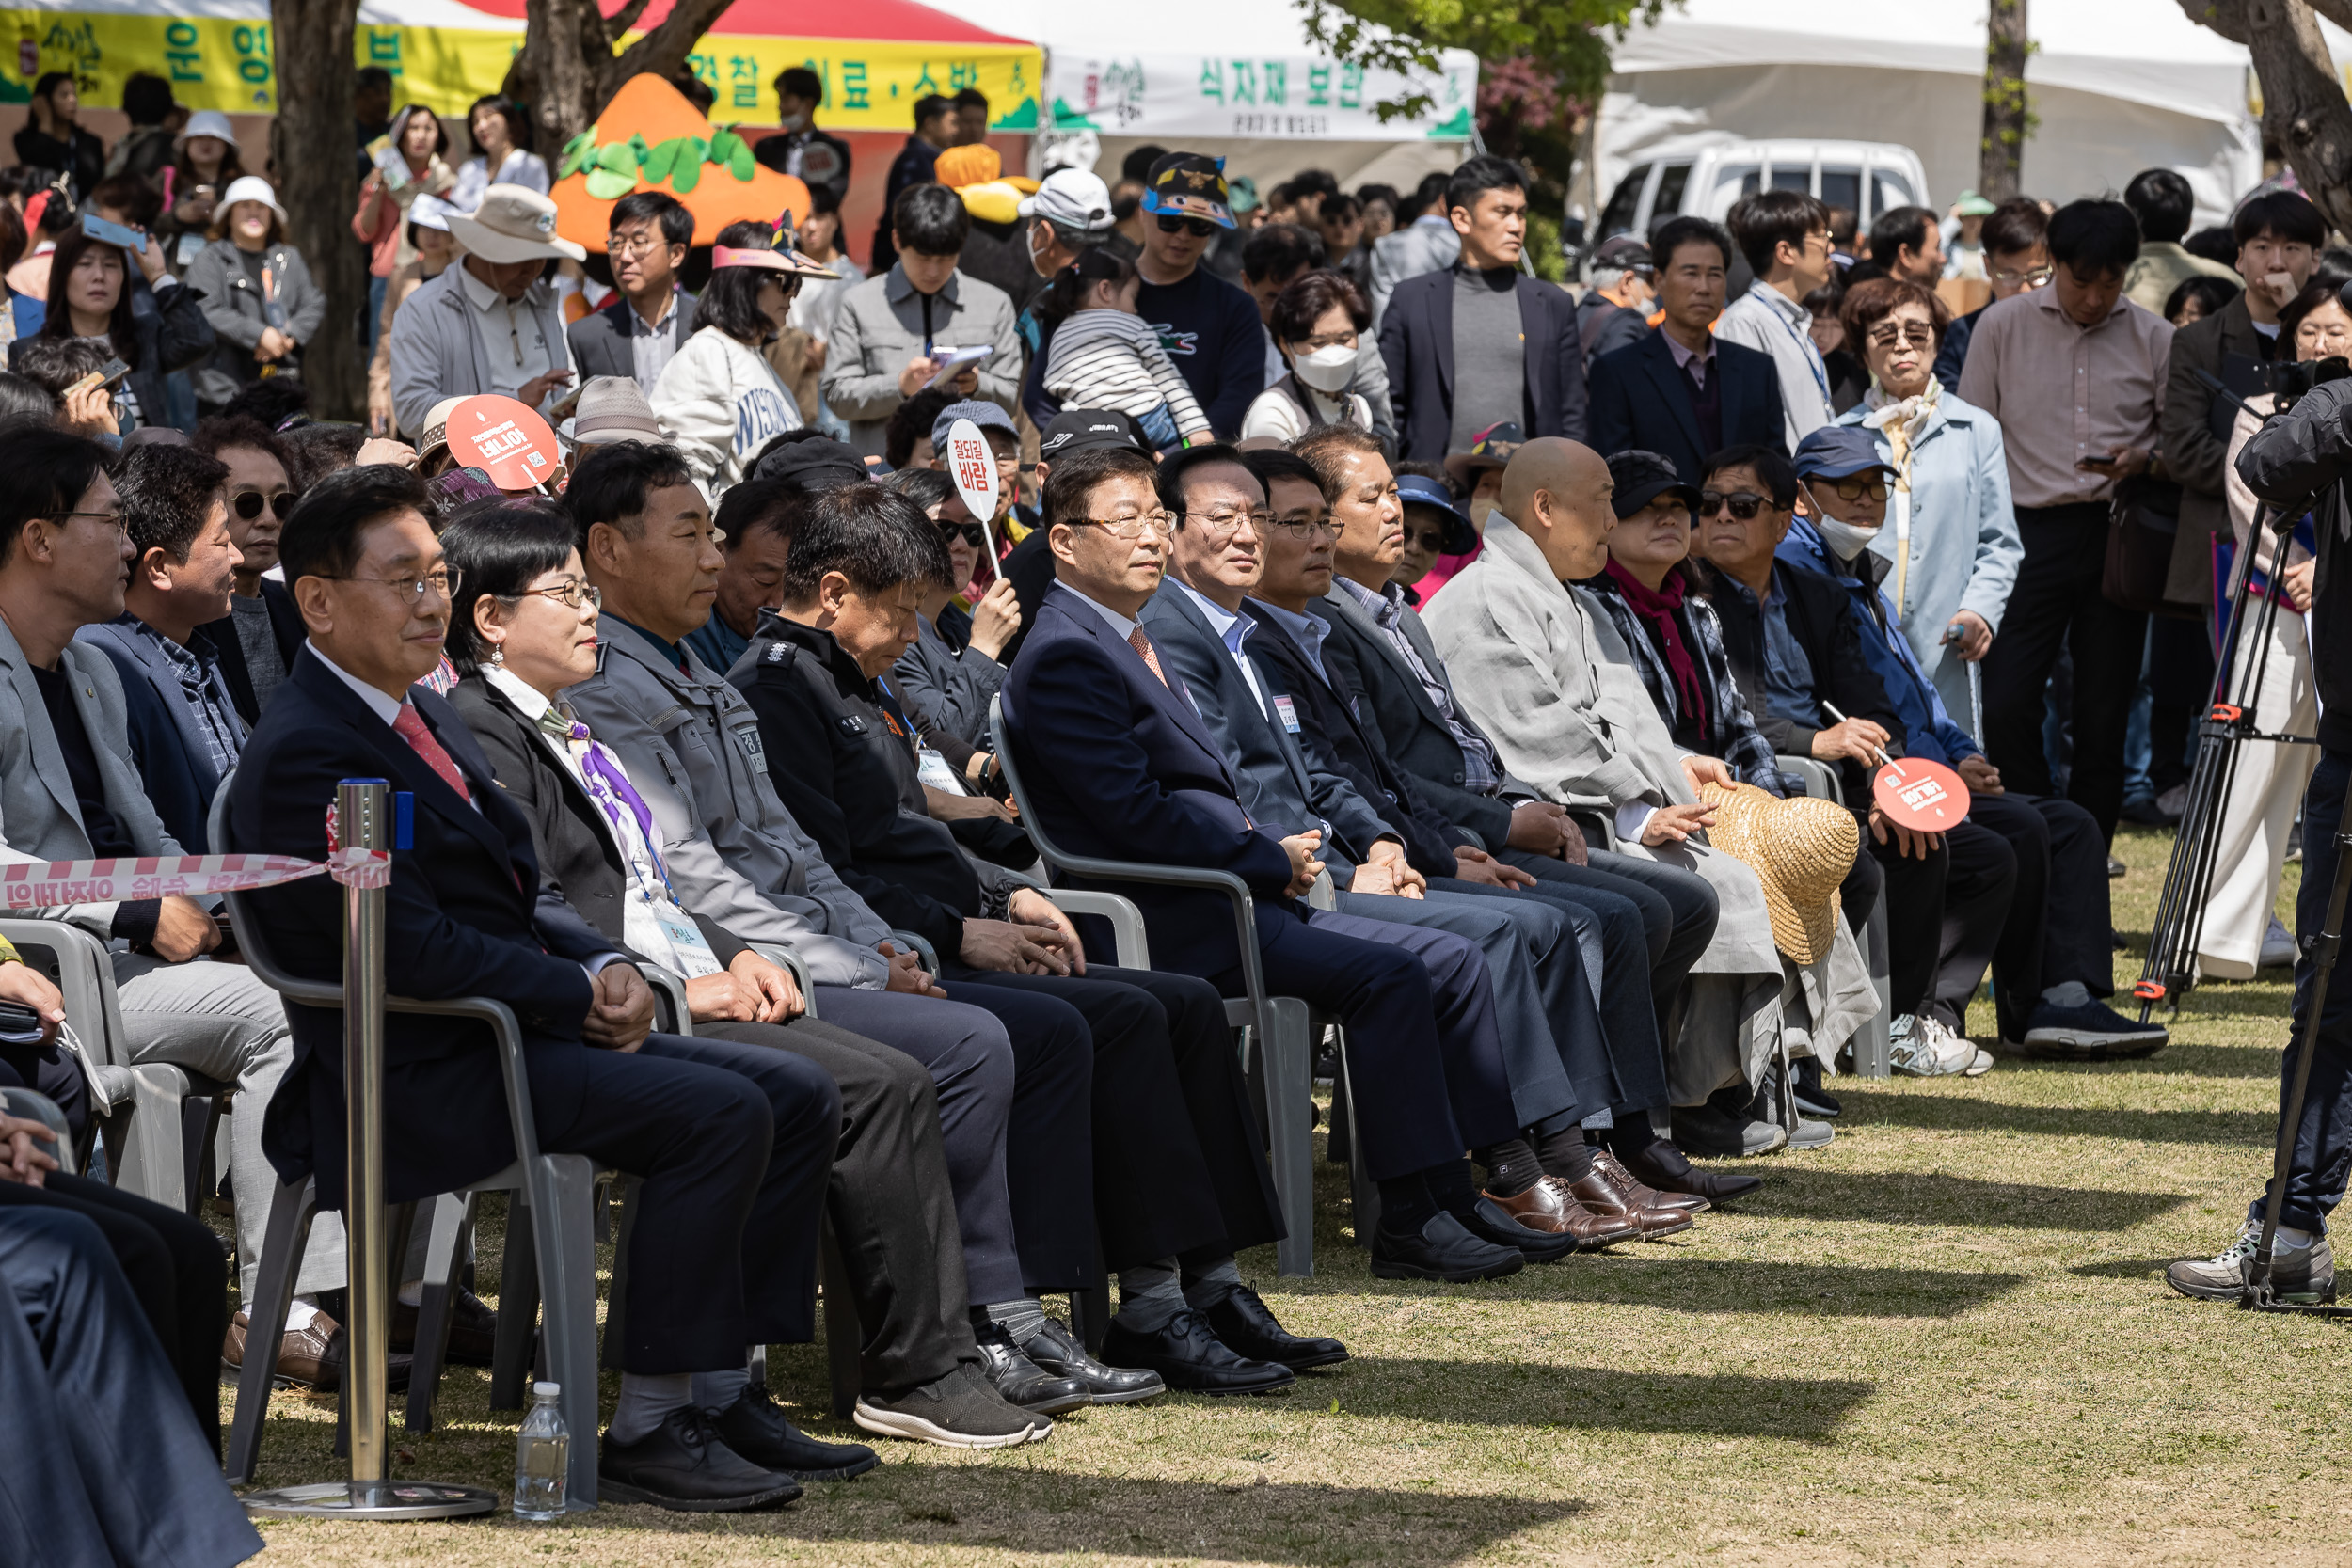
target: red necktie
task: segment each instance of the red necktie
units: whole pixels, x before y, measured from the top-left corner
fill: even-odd
[[[470,804],[470,794],[460,769],[411,705],[404,702],[392,728],[451,788]]]
[[[1166,688],[1168,684],[1159,662],[1152,643],[1138,624],[1127,639],[1130,644],[1138,654],[1153,674]]]

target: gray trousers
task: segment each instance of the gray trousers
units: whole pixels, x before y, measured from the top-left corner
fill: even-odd
[[[133,1062],[174,1064],[230,1085],[235,1093],[230,1122],[230,1166],[234,1192],[241,1299],[249,1301],[258,1273],[261,1247],[278,1177],[262,1149],[263,1115],[294,1054],[290,1029],[279,996],[242,965],[201,958],[175,966],[154,958],[118,952],[112,961]],[[345,1285],[346,1245],[340,1214],[322,1211],[314,1220],[294,1288],[303,1295]]]
[[[1577,1098],[1556,1030],[1587,1027],[1575,1014],[1583,995],[1577,935],[1560,908],[1537,901],[1491,898],[1432,889],[1422,899],[1340,892],[1336,910],[1354,916],[1447,931],[1477,944],[1488,966],[1502,1057],[1518,1125],[1523,1129],[1578,1110]],[[1591,1015],[1588,1000],[1581,1010]]]

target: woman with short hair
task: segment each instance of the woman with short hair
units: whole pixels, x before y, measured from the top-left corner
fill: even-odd
[[[1373,428],[1372,409],[1364,396],[1346,390],[1355,376],[1359,338],[1371,325],[1371,311],[1356,283],[1327,268],[1304,273],[1285,286],[1275,301],[1269,324],[1275,344],[1289,370],[1248,405],[1241,433],[1244,438],[1267,437],[1286,442],[1319,425],[1344,424],[1367,431]]]

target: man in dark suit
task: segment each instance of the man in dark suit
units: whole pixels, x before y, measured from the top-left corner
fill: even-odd
[[[607,1497],[703,1513],[768,1506],[796,1497],[763,1402],[750,1397],[746,1347],[812,1338],[811,1259],[787,1243],[797,1214],[822,1201],[840,1110],[833,1084],[804,1059],[727,1042],[651,1034],[651,991],[628,958],[541,884],[527,820],[507,800],[464,722],[435,692],[411,687],[439,660],[452,587],[440,546],[422,514],[423,483],[399,467],[349,467],[314,485],[290,521],[280,548],[311,639],[248,748],[230,790],[230,834],[237,849],[324,859],[332,845],[326,809],[342,778],[382,776],[414,797],[413,847],[395,854],[385,930],[387,970],[404,992],[429,998],[489,993],[510,1004],[520,1020],[540,1148],[583,1154],[642,1178],[628,1259],[622,1391],[598,1463]],[[384,1188],[393,1203],[452,1190],[494,1172],[516,1156],[498,1063],[483,1027],[395,1013],[385,1020]],[[289,1005],[295,1060],[264,1114],[270,1161],[287,1180],[314,1175],[323,1206],[343,1204],[342,1022],[338,1012]],[[342,974],[340,891],[322,878],[260,893],[255,901],[283,963],[312,980]]]
[[[1530,436],[1557,436],[1582,441],[1587,428],[1584,362],[1574,303],[1564,290],[1519,272],[1527,215],[1526,174],[1511,160],[1482,154],[1460,165],[1446,188],[1450,223],[1461,237],[1460,257],[1451,267],[1400,282],[1380,318],[1378,344],[1387,366],[1402,457],[1434,462],[1471,447],[1478,433],[1501,422],[1518,423]]]
[[[628,376],[650,397],[664,367],[691,333],[697,300],[675,281],[693,239],[694,216],[682,203],[660,189],[630,193],[616,202],[609,217],[608,256],[616,286],[603,307],[572,323],[567,331],[574,368],[581,385],[596,376]]]
[[[1732,241],[1720,226],[1697,217],[1677,217],[1661,226],[1653,238],[1660,305],[1665,314],[1659,328],[1632,344],[1598,356],[1591,367],[1590,446],[1604,456],[1634,448],[1668,455],[1685,483],[1698,484],[1705,455],[1727,445],[1754,443],[1786,450],[1785,420],[1777,370],[1769,355],[1715,338],[1710,327],[1723,309]]]
[[[258,721],[262,708],[287,673],[307,634],[285,584],[262,575],[278,564],[278,538],[294,501],[287,452],[271,431],[248,415],[200,420],[190,445],[199,452],[217,459],[227,467],[228,529],[241,558],[234,570],[230,613],[199,628],[213,644],[233,704],[248,729]]]
[[[1438,975],[1391,936],[1406,929],[1307,909],[1298,902],[1321,875],[1316,831],[1280,838],[1251,824],[1220,746],[1169,679],[1136,616],[1160,584],[1174,520],[1160,506],[1152,462],[1141,453],[1103,448],[1058,460],[1044,500],[1058,578],[999,697],[1009,737],[1043,828],[1074,854],[1232,871],[1257,895],[1257,940],[1267,990],[1327,1007],[1343,1017],[1363,1160],[1380,1190],[1382,1212],[1372,1242],[1373,1270],[1383,1277],[1488,1278],[1520,1269],[1521,1250],[1476,1237],[1464,1220],[1486,1227],[1462,1149],[1510,1136],[1517,1126],[1493,1030],[1490,995],[1477,955]],[[1230,905],[1218,893],[1122,882],[1147,920],[1155,964],[1203,976],[1232,996],[1244,984]]]

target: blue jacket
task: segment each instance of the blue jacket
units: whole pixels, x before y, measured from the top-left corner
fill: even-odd
[[[100,647],[117,665],[125,695],[127,735],[144,789],[167,832],[190,854],[210,854],[207,816],[221,779],[211,759],[209,743],[183,694],[177,666],[134,624],[119,621],[84,626],[75,640]],[[207,667],[206,680],[241,745],[246,734],[208,630],[199,626],[189,644]]]
[[[1785,563],[1829,577],[1846,589],[1860,625],[1863,654],[1883,679],[1898,722],[1896,736],[1902,755],[1921,757],[1949,765],[1983,751],[1977,741],[1952,721],[1934,685],[1926,677],[1902,633],[1894,626],[1878,582],[1888,570],[1887,562],[1867,549],[1855,563],[1869,580],[1855,577],[1853,569],[1833,558],[1819,535],[1804,518],[1797,518],[1775,553]]]
[[[1595,359],[1590,370],[1590,445],[1604,456],[1637,448],[1668,456],[1683,482],[1695,485],[1703,480],[1703,460],[1710,451],[1692,409],[1688,387],[1673,357],[1667,336],[1661,329]],[[1721,445],[1756,444],[1786,451],[1785,423],[1777,368],[1769,355],[1721,340],[1714,346],[1712,373],[1721,377]]]
[[[1234,872],[1255,895],[1258,920],[1304,917],[1285,894],[1291,879],[1290,858],[1272,832],[1253,827],[1221,747],[1185,699],[1155,677],[1140,657],[1094,610],[1058,583],[1049,590],[999,695],[1009,747],[1037,821],[1048,837],[1073,855]],[[1240,962],[1231,902],[1221,894],[1131,882],[1108,884],[1073,879],[1073,885],[1104,887],[1129,896],[1143,912],[1155,965],[1202,976],[1221,974]]]

